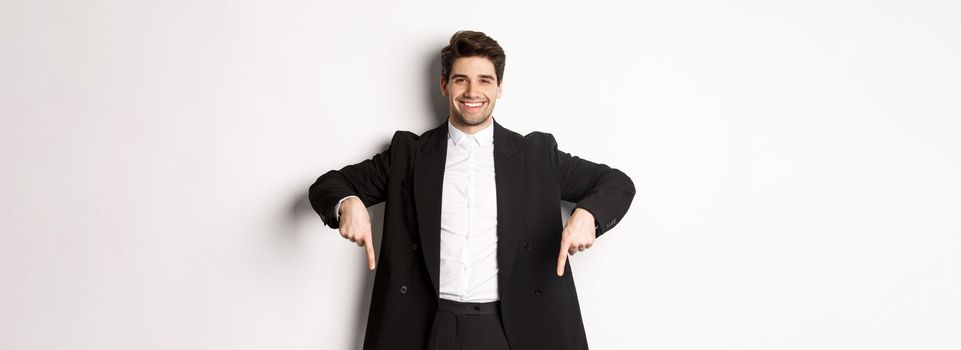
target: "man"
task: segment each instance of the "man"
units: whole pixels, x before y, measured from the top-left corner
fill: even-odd
[[[551,134],[535,132],[522,136],[503,127],[491,117],[496,101],[501,96],[505,56],[498,43],[481,32],[461,31],[453,35],[448,46],[441,50],[442,71],[439,89],[449,100],[449,117],[445,123],[418,136],[409,132],[396,132],[388,149],[363,162],[321,175],[308,191],[311,205],[327,225],[366,250],[369,268],[376,271],[364,349],[584,349],[588,348],[571,271],[566,257],[591,247],[595,238],[614,227],[626,213],[636,191],[632,182],[623,172],[561,152]],[[375,260],[367,207],[387,200],[379,261]],[[559,211],[561,199],[578,204],[562,229]]]

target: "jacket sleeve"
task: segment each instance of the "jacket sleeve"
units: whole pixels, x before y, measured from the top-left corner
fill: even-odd
[[[330,227],[335,229],[339,228],[339,216],[334,212],[340,200],[348,196],[354,195],[359,197],[366,207],[370,207],[385,200],[388,180],[391,164],[391,149],[389,145],[387,149],[362,162],[346,166],[339,170],[332,170],[322,175],[309,187],[308,196],[312,208],[318,213],[325,224]],[[394,135],[392,143],[398,138],[399,132]]]
[[[549,157],[553,172],[560,189],[562,199],[576,204],[575,209],[582,208],[588,211],[594,216],[597,227],[596,233],[598,237],[615,226],[621,220],[628,210],[635,194],[635,188],[631,179],[621,171],[602,164],[592,162],[559,150],[556,141],[552,135],[546,134],[549,151]]]

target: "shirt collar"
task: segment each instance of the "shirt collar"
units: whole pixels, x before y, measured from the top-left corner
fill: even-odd
[[[452,125],[448,119],[449,137],[453,140],[455,144],[459,145],[464,141],[473,142],[477,145],[482,146],[493,145],[493,123],[481,130],[471,135],[466,134]]]

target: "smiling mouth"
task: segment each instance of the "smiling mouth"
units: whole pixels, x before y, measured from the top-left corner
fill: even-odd
[[[482,107],[486,102],[482,101],[472,102],[464,101],[460,101],[460,102],[465,108],[465,109],[473,111],[478,109]]]

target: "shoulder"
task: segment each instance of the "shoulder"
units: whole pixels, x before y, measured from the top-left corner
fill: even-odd
[[[531,152],[538,153],[556,148],[556,142],[554,136],[549,133],[541,131],[532,131],[524,135],[522,135],[495,122],[496,126],[500,128],[503,135],[519,148]],[[495,141],[497,137],[495,133]]]
[[[390,147],[395,153],[399,152],[403,154],[426,147],[429,142],[435,146],[438,142],[446,137],[446,124],[423,132],[419,135],[411,131],[401,130],[396,131],[393,136],[390,143]]]
[[[391,140],[391,144],[400,143],[408,143],[415,142],[419,139],[425,135],[418,135],[410,131],[402,130],[397,130],[394,134]]]
[[[519,133],[505,127],[495,121],[495,139],[498,127],[506,138],[507,138],[526,147],[542,145],[551,143],[555,138],[549,133],[538,131],[533,131],[523,135],[519,134]]]
[[[424,132],[419,135],[413,132],[405,130],[396,130],[390,142],[392,146],[404,146],[417,144],[429,139],[435,132],[436,134],[436,129],[432,129]]]
[[[535,142],[542,142],[552,140],[554,140],[554,136],[550,133],[539,131],[533,131],[524,136],[524,140],[529,140]]]
[[[533,131],[522,137],[528,146],[528,147],[545,148],[551,148],[556,147],[556,141],[553,135],[549,133],[545,132],[537,131]]]

